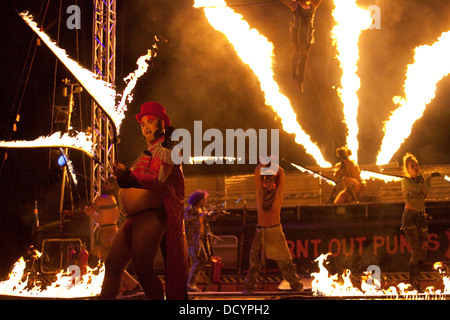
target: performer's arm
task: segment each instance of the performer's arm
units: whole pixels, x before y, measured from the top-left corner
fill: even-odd
[[[162,185],[170,174],[174,166],[161,161],[159,158],[153,158],[149,164],[149,168],[148,172],[144,173],[140,172],[136,170],[132,170],[128,168],[122,169],[122,174],[118,174],[117,181],[120,186],[124,188],[140,188],[152,190]]]
[[[320,4],[321,4],[322,0],[312,0],[311,4],[315,10]]]
[[[279,166],[278,167],[278,174],[279,178],[278,185],[277,189],[281,192],[283,192],[285,184],[285,172],[283,168]]]
[[[262,164],[259,164],[256,168],[254,174],[255,184],[257,195],[260,194],[261,194],[262,188],[261,171]]]

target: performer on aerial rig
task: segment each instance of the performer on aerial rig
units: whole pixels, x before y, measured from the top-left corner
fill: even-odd
[[[293,19],[291,23],[291,42],[293,49],[291,64],[291,75],[292,79],[298,86],[301,92],[303,92],[304,75],[308,57],[311,47],[314,42],[314,18],[316,10],[323,0],[283,0],[281,1],[292,10],[293,15]]]

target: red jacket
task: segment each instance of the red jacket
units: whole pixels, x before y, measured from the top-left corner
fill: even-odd
[[[159,194],[165,210],[166,216],[166,234],[165,239],[161,244],[162,253],[164,257],[165,266],[166,300],[180,300],[187,299],[187,290],[186,290],[188,267],[188,260],[186,240],[183,217],[184,211],[185,183],[181,165],[175,165],[171,160],[171,150],[162,147],[163,137],[152,145],[148,153],[148,150],[136,160],[131,170],[127,170],[125,174],[118,178],[119,185],[123,188],[141,188],[153,190]],[[170,172],[166,179],[163,178]]]

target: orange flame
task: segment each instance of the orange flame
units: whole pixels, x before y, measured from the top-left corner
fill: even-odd
[[[203,7],[205,15],[210,24],[218,31],[223,33],[234,47],[236,52],[243,62],[247,64],[260,81],[261,89],[265,95],[265,101],[276,113],[280,117],[284,130],[295,135],[295,142],[303,146],[308,154],[312,156],[319,165],[323,167],[331,167],[331,164],[324,159],[319,148],[311,140],[309,135],[305,133],[297,121],[297,116],[293,110],[287,97],[280,93],[280,89],[274,79],[274,73],[272,69],[273,44],[270,42],[255,29],[251,29],[249,25],[242,17],[242,15],[236,13],[230,8],[226,6],[226,2],[222,0],[206,1],[196,0],[193,7]]]
[[[381,289],[379,282],[375,281],[372,283],[363,280],[361,283],[361,288],[358,288],[353,285],[351,281],[351,270],[345,270],[340,280],[337,274],[330,276],[328,271],[324,265],[328,257],[331,253],[321,254],[314,262],[318,262],[319,272],[311,273],[312,279],[312,292],[317,296],[381,296],[392,299],[400,299],[400,295],[407,299],[443,299],[442,294],[446,294],[450,293],[449,280],[447,276],[442,278],[445,288],[443,292],[440,290],[435,290],[434,287],[427,287],[424,294],[419,293],[415,290],[410,290],[411,284],[399,283],[396,289],[393,285],[386,289]],[[439,267],[443,268],[442,262],[437,268],[436,265],[440,263],[435,263],[435,270]]]
[[[393,97],[393,102],[399,106],[392,114],[386,123],[384,129],[385,133],[379,153],[377,157],[377,164],[381,165],[389,163],[395,153],[410,134],[414,123],[423,116],[426,106],[434,99],[436,92],[436,85],[439,81],[450,73],[450,30],[441,35],[437,41],[432,45],[424,45],[415,48],[414,63],[408,65],[404,87],[404,97]]]
[[[0,294],[4,295],[20,297],[55,298],[83,298],[96,296],[100,294],[104,276],[104,266],[100,265],[93,269],[87,267],[87,273],[74,283],[74,279],[69,272],[62,271],[55,276],[58,279],[44,289],[43,289],[39,283],[35,283],[30,289],[29,279],[30,273],[25,274],[26,262],[22,256],[15,264],[9,276],[9,279],[0,283]],[[42,254],[35,250],[35,258]]]
[[[360,87],[360,80],[357,74],[357,63],[359,59],[359,53],[358,42],[362,31],[368,29],[372,23],[370,12],[366,10],[358,8],[356,4],[356,0],[334,0],[335,7],[332,14],[336,22],[332,30],[332,37],[335,45],[338,52],[337,56],[342,70],[341,87],[337,89],[339,97],[341,98],[343,104],[344,120],[348,128],[347,145],[353,152],[356,162],[359,145],[357,137],[359,130],[357,119],[359,102],[357,94]]]

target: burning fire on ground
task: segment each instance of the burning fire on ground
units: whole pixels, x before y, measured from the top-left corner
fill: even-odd
[[[72,299],[94,297],[99,295],[101,291],[104,275],[104,265],[100,265],[93,269],[86,267],[86,271],[82,275],[77,266],[69,266],[67,271],[61,271],[53,277],[57,279],[50,284],[45,286],[39,278],[39,273],[33,272],[28,270],[27,265],[37,263],[42,254],[35,249],[31,259],[27,261],[22,256],[15,264],[13,269],[9,275],[9,279],[0,283],[0,295],[25,298],[68,299]]]

